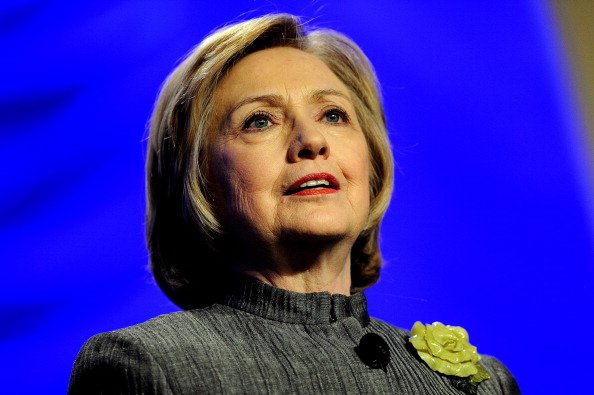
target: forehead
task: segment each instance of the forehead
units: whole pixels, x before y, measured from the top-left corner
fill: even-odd
[[[340,80],[326,65],[323,61],[315,56],[295,48],[287,47],[277,47],[255,52],[247,56],[234,65],[220,83],[215,93],[215,103],[229,105],[247,96],[254,95],[277,94],[289,96],[302,94],[316,90],[339,90],[347,96],[349,92]]]

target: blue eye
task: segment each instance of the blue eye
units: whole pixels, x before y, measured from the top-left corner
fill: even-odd
[[[331,123],[335,123],[348,122],[348,117],[344,111],[337,109],[333,109],[331,110],[326,112],[324,115],[325,121]]]
[[[244,129],[263,129],[267,128],[271,126],[271,122],[269,114],[255,114],[247,120],[244,124]]]

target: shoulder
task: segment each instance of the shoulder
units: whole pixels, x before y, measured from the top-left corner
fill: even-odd
[[[89,339],[89,343],[96,344],[117,339],[119,343],[126,342],[150,349],[157,347],[156,352],[160,353],[179,344],[193,342],[197,339],[206,339],[215,337],[231,323],[242,318],[233,309],[220,305],[213,305],[204,308],[177,312],[161,315],[139,324],[100,334]]]
[[[119,331],[96,335],[89,339],[82,347],[74,363],[69,386],[68,394],[119,393],[170,393],[161,367],[150,350],[140,345],[140,340]]]
[[[182,367],[189,361],[184,361],[189,349],[195,349],[197,355],[202,355],[203,347],[213,342],[198,340],[216,338],[218,323],[225,311],[207,308],[163,315],[133,326],[93,336],[83,345],[75,361],[70,380],[69,393],[74,394],[123,392],[128,393],[175,393],[175,383],[168,382],[170,376],[168,371],[173,367]]]
[[[410,332],[406,330],[392,325],[386,322],[376,318],[371,318],[370,323],[368,327],[371,332],[375,332],[385,337],[387,342],[404,347],[406,345],[410,336]]]
[[[500,390],[500,393],[507,394],[521,394],[517,383],[514,377],[508,369],[497,359],[491,356],[487,356],[483,355],[479,363],[487,370],[491,377],[493,387]]]
[[[161,344],[167,344],[167,340],[174,334],[183,338],[186,333],[202,333],[213,329],[213,325],[216,325],[221,316],[221,306],[213,306],[195,310],[182,311],[161,315],[139,324],[106,333],[122,337],[141,342],[146,345],[155,342]]]

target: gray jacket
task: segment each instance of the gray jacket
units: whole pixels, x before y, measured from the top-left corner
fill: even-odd
[[[434,372],[419,358],[408,342],[409,333],[379,320],[369,318],[364,293],[357,293],[349,297],[324,293],[299,294],[272,287],[251,278],[246,280],[219,303],[206,308],[164,315],[135,326],[94,336],[83,346],[74,364],[69,389],[70,394],[124,393],[129,394],[263,393],[344,394],[374,393],[407,394],[464,394],[448,376]],[[493,358],[483,357],[480,362],[492,377],[466,392],[481,394],[518,394],[519,390],[514,379],[504,366]],[[389,349],[389,362],[384,369],[371,367],[364,363],[355,349],[365,333],[377,333],[384,339]]]

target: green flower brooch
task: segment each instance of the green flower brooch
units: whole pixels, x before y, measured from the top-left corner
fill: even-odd
[[[467,331],[461,327],[445,325],[439,322],[425,325],[417,321],[413,326],[409,340],[421,359],[433,370],[448,376],[455,387],[470,394],[476,394],[479,383],[491,377],[478,362],[481,357],[477,352],[476,348],[469,343]]]

